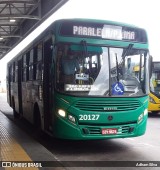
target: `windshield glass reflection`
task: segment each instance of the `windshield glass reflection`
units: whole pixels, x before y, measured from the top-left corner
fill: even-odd
[[[133,96],[140,96],[148,94],[148,86],[147,82],[148,80],[147,71],[146,67],[148,63],[148,53],[144,50],[138,50],[131,48],[129,50],[124,48],[118,48],[97,46],[79,45],[74,45],[61,44],[57,46],[56,82],[56,87],[58,91],[72,95],[81,96],[116,96],[120,97]]]

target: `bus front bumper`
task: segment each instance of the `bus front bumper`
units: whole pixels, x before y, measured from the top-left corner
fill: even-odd
[[[160,111],[160,103],[154,103],[156,104],[152,103],[149,103],[148,111],[150,112],[155,111]]]
[[[120,138],[124,138],[140,136],[144,134],[146,130],[147,118],[149,116],[145,116],[142,121],[138,124],[136,123],[110,126],[111,125],[103,126],[105,125],[100,126],[88,125],[75,125],[72,123],[58,116],[56,116],[55,119],[53,126],[53,136],[57,138],[75,140],[90,140],[101,139]],[[108,134],[102,134],[102,131],[106,130],[106,129],[114,133]],[[116,133],[115,133],[115,129],[116,129]]]

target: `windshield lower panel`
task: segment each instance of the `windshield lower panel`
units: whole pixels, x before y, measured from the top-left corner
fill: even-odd
[[[56,48],[57,53],[56,60],[56,89],[61,92],[72,95],[81,96],[86,96],[119,97],[123,97],[142,96],[148,94],[149,90],[148,64],[149,56],[147,51],[143,50],[132,49],[124,48],[118,48],[98,46],[89,46],[85,44],[75,45],[59,44]]]

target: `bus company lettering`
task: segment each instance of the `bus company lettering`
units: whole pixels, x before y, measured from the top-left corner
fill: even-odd
[[[90,36],[96,37],[100,37],[110,39],[115,39],[120,40],[124,39],[133,40],[135,39],[135,33],[134,31],[130,31],[122,30],[122,27],[120,26],[104,25],[104,27],[103,28],[95,27],[79,26],[75,26],[74,24],[73,29],[73,35]]]
[[[113,111],[114,110],[118,110],[118,108],[116,107],[104,107],[104,110]]]

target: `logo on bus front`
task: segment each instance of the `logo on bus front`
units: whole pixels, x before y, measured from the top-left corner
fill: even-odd
[[[114,83],[112,86],[112,95],[123,95],[124,93],[124,88],[122,83],[118,82],[119,83]]]
[[[119,109],[116,107],[104,107],[104,110],[109,111],[113,111]]]

